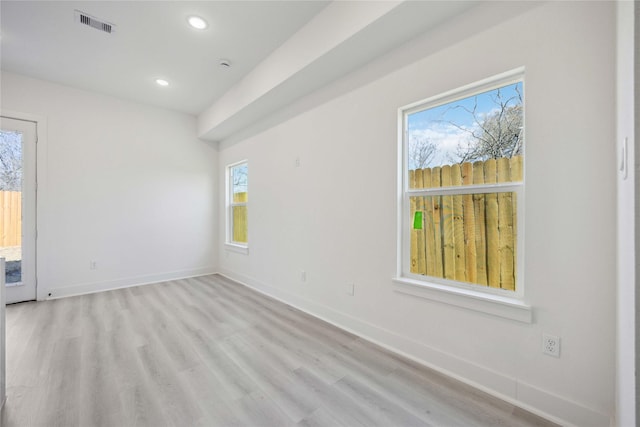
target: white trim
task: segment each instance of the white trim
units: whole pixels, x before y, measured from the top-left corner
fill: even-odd
[[[437,107],[437,106],[463,99],[473,95],[493,90],[498,88],[524,80],[525,67],[518,67],[518,68],[486,78],[470,84],[451,90],[436,95],[404,106],[399,109],[403,112],[409,114],[429,108]]]
[[[456,287],[400,277],[393,279],[394,287],[396,292],[428,299],[501,317],[526,323],[533,323],[532,308],[519,299],[500,295],[495,295],[468,289],[461,289]]]
[[[225,250],[232,252],[243,254],[247,254],[249,253],[249,249],[247,245],[242,245],[233,243],[229,243],[225,242]]]
[[[523,184],[519,181],[514,181],[514,182],[490,184],[482,184],[440,187],[409,189],[405,191],[406,195],[410,197],[438,195],[456,195],[479,194],[511,192],[516,192],[522,188]]]
[[[525,204],[524,187],[525,166],[523,163],[523,181],[468,185],[418,189],[409,189],[407,123],[409,114],[421,111],[515,83],[521,82],[523,93],[525,89],[525,67],[519,68],[413,103],[398,109],[398,164],[397,254],[397,268],[395,281],[397,291],[425,298],[528,323],[532,322],[531,307],[524,303],[525,294],[524,277],[524,208]],[[435,277],[418,275],[410,273],[410,247],[411,231],[409,214],[411,197],[428,196],[443,196],[511,192],[517,196],[516,254],[516,275],[515,291],[502,291],[476,284],[459,282]],[[495,305],[495,295],[515,303],[516,310],[505,310],[501,304]],[[523,112],[523,124],[525,119]]]
[[[5,258],[0,257],[0,418],[4,415],[4,408],[6,400],[6,303],[5,296],[6,298],[5,281]]]
[[[146,275],[136,276],[107,281],[80,284],[64,287],[49,289],[50,295],[47,295],[46,299],[52,299],[89,294],[100,292],[151,284],[158,283],[166,281],[184,279],[194,277],[209,275],[215,273],[215,267],[202,267],[200,268]]]
[[[10,114],[4,112],[0,114],[0,122],[4,129],[20,132],[22,136],[22,163],[23,167],[21,189],[22,217],[22,227],[21,231],[22,239],[21,281],[10,285],[6,295],[7,303],[23,302],[37,299],[37,264],[36,260],[37,246],[37,173],[38,159],[37,155],[38,131],[38,122],[17,113]]]
[[[44,244],[47,233],[46,222],[47,194],[47,164],[48,156],[47,152],[48,146],[48,124],[47,117],[42,115],[20,112],[12,110],[0,109],[0,116],[35,122],[37,131],[36,168],[37,193],[36,198],[36,277],[36,298],[38,301],[46,299],[47,291],[47,284],[44,278],[48,277],[47,274],[47,263],[45,257],[39,257],[38,255],[44,253]]]
[[[26,286],[26,284],[21,281],[22,282],[16,282],[5,284],[5,287],[8,288],[18,287],[22,286]]]
[[[416,341],[349,315],[270,285],[254,278],[225,269],[220,269],[218,274],[302,311],[308,314],[416,362],[485,392],[491,395],[559,424],[567,426],[598,427],[610,425],[610,417],[580,404],[529,384],[521,382],[518,378],[509,376],[486,368],[456,355],[445,353],[422,342]]]
[[[404,186],[408,179],[408,172],[404,167],[404,161],[408,156],[406,144],[404,142],[404,130],[407,126],[404,122],[405,116],[403,109],[398,109],[398,137],[397,141],[399,141],[397,151],[397,188],[396,201],[397,211],[396,224],[397,228],[396,237],[396,274],[400,275],[404,268],[403,243],[408,236],[409,232],[404,226],[404,196],[405,190]]]
[[[640,325],[637,321],[638,281],[638,273],[637,252],[639,248],[638,236],[640,223],[638,217],[640,198],[638,198],[637,153],[638,145],[636,131],[638,124],[637,95],[633,89],[638,82],[634,74],[640,65],[639,46],[637,38],[640,8],[638,2],[616,1],[616,8],[616,119],[616,167],[617,171],[616,248],[617,291],[616,296],[616,344],[615,359],[616,363],[615,402],[616,426],[634,426],[640,423],[638,403],[639,395],[637,372],[640,368],[637,337]]]
[[[243,253],[248,253],[248,243],[244,244],[239,242],[235,242],[232,238],[233,234],[233,216],[232,211],[235,206],[248,206],[248,202],[233,202],[232,197],[233,192],[232,185],[230,178],[232,169],[238,166],[245,164],[248,172],[249,165],[248,159],[244,159],[227,165],[225,169],[225,244],[235,248],[230,248],[231,251]],[[243,252],[241,248],[247,248],[246,252]],[[248,195],[248,180],[247,182],[247,197]]]

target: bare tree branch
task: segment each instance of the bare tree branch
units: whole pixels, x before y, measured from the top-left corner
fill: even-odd
[[[0,191],[21,191],[22,179],[22,154],[21,139],[19,134],[15,132],[0,132]]]
[[[411,137],[409,143],[409,170],[422,169],[428,167],[436,152],[436,147],[434,143],[429,141],[425,138],[421,138]]]
[[[476,127],[476,131],[470,131],[450,121],[447,123],[469,134],[472,139],[472,144],[459,144],[457,154],[460,163],[470,161],[493,159],[504,157],[510,158],[514,156],[522,154],[523,147],[522,120],[522,95],[518,86],[516,84],[515,89],[517,95],[505,99],[500,89],[491,98],[496,107],[494,111],[483,118],[477,112],[477,100],[474,100],[474,109],[463,108],[472,115]]]

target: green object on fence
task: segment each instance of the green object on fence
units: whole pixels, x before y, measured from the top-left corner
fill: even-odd
[[[413,229],[417,230],[421,230],[423,227],[423,212],[421,211],[415,211],[414,216]]]

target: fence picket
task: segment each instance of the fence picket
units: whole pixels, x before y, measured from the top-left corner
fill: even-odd
[[[5,246],[4,242],[8,240],[10,231],[9,224],[10,207],[7,199],[9,198],[8,192],[1,192],[0,203],[2,203],[2,209],[0,212],[1,216],[0,218],[2,222],[2,229],[0,235],[2,245]]]
[[[21,192],[9,191],[0,191],[0,247],[21,246],[21,210],[22,196]]]
[[[517,220],[518,210],[517,206],[518,202],[516,193],[512,198],[512,222],[514,233],[513,255],[514,263],[514,280],[517,280],[517,240],[520,236],[517,236]],[[523,156],[514,156],[510,160],[511,177],[512,181],[523,181]]]
[[[454,255],[455,265],[455,280],[462,281],[467,281],[466,272],[466,256],[465,249],[463,199],[462,196],[457,195],[452,197],[453,207],[452,217],[453,225]],[[451,184],[454,186],[462,186],[462,176],[460,164],[455,164],[451,166]]]
[[[483,285],[487,285],[487,274],[486,237],[486,223],[485,194],[473,194],[474,207],[476,254],[476,265],[477,283]],[[480,161],[473,163],[473,184],[484,184],[484,163]]]
[[[12,224],[14,232],[14,241],[17,247],[21,245],[22,225],[22,192],[14,192],[12,203],[14,207],[13,219]]]
[[[418,250],[417,239],[417,231],[411,225],[410,236],[410,273],[417,273],[417,254]],[[410,211],[410,224],[413,224],[413,219],[415,214],[416,208],[416,202],[414,197],[409,197]],[[408,176],[408,180],[409,188],[411,189],[415,188],[415,170],[410,170]]]
[[[498,219],[498,202],[496,193],[488,193],[485,196],[486,218],[485,216],[487,243],[487,278],[489,287],[500,287],[500,260],[498,252],[499,246]],[[485,183],[489,184],[496,183],[496,159],[490,159],[484,162],[484,177]]]
[[[500,272],[500,280],[501,288],[511,290],[515,290],[514,265],[514,234],[512,204],[512,194],[503,192],[498,194],[498,205],[499,215],[498,220],[499,242]],[[508,158],[501,158],[497,160],[497,182],[508,182],[511,180],[510,169],[510,162]]]
[[[446,195],[441,197],[442,201],[442,229],[444,272],[444,277],[448,279],[455,279],[455,244],[454,240],[453,207],[453,196]],[[447,187],[452,185],[451,173],[452,169],[450,165],[446,165],[441,167],[441,181],[442,187]]]
[[[434,227],[434,214],[432,197],[427,196],[423,197],[425,226],[424,229],[425,243],[424,252],[425,250],[426,273],[428,275],[434,276],[436,273],[436,249],[433,243],[436,238]],[[432,169],[426,168],[428,169],[423,169],[423,188],[432,188]]]
[[[435,267],[435,277],[444,277],[444,267],[442,247],[442,196],[433,196],[428,199],[430,199],[433,207],[433,220],[434,240],[433,240],[435,251],[434,263]],[[441,170],[440,166],[432,168],[431,183],[432,187],[441,187],[442,181]]]
[[[511,158],[510,159],[510,181],[522,181],[523,177],[522,174],[523,156],[516,156]]]
[[[466,278],[468,282],[477,283],[477,273],[476,258],[477,254],[476,247],[476,230],[473,194],[462,195],[463,213],[463,228],[465,251],[465,260]],[[462,185],[473,185],[473,164],[468,162],[462,163]]]
[[[248,240],[248,229],[247,206],[234,206],[233,209],[233,241],[246,243]],[[239,192],[233,194],[233,201],[238,203],[248,202],[248,192]]]
[[[419,211],[423,213],[422,220],[422,229],[417,230],[417,248],[418,246],[417,255],[417,273],[424,275],[426,274],[425,245],[425,232],[424,209],[424,197],[416,197],[416,211]],[[414,178],[415,188],[423,188],[423,169],[415,170]]]

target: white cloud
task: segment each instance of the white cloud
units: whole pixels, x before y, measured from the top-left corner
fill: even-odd
[[[474,128],[466,128],[466,131],[448,123],[433,123],[430,127],[421,129],[416,129],[409,131],[409,140],[425,140],[435,144],[436,148],[436,154],[428,166],[440,166],[457,162],[459,158],[456,154],[459,147],[466,147],[471,141],[468,133]]]

